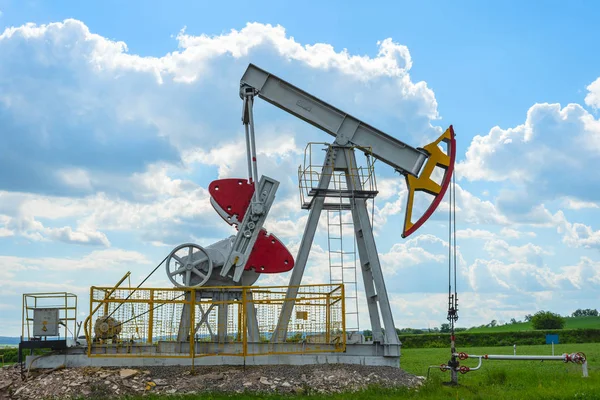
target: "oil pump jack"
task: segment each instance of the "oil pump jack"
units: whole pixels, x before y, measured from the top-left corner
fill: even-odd
[[[181,286],[199,286],[208,284],[248,285],[254,283],[260,273],[278,273],[292,270],[284,304],[271,343],[280,343],[286,340],[290,318],[302,279],[321,213],[328,208],[327,197],[342,197],[348,199],[347,208],[351,211],[354,233],[359,255],[374,344],[381,347],[374,352],[391,357],[400,357],[400,347],[367,207],[366,200],[376,197],[377,191],[367,190],[355,172],[356,160],[355,149],[368,149],[372,157],[383,162],[405,177],[408,190],[404,227],[401,236],[405,238],[414,233],[433,213],[442,199],[450,182],[455,162],[455,139],[452,125],[436,140],[422,148],[415,148],[336,108],[266,71],[250,63],[240,82],[240,96],[243,101],[242,122],[245,128],[249,179],[224,179],[213,181],[209,186],[211,203],[220,216],[239,231],[236,235],[210,246],[194,259],[191,248],[189,256],[178,260],[183,267],[173,270],[167,269],[170,278],[179,274],[183,279]],[[262,227],[274,200],[279,182],[267,176],[258,177],[253,106],[257,97],[295,116],[333,136],[334,140],[328,148],[316,185],[310,191],[311,200],[305,205],[310,211],[296,259],[274,235],[268,235]],[[416,191],[428,193],[434,198],[426,211],[415,223],[411,220]],[[331,179],[335,172],[345,175],[346,184],[344,188],[331,189]],[[433,180],[435,167],[440,167],[443,175],[439,184]],[[188,314],[183,313],[180,332],[187,331]],[[213,272],[214,261],[218,260],[219,272]],[[221,249],[220,254],[209,255],[217,248]]]

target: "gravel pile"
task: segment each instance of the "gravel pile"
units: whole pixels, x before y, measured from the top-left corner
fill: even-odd
[[[227,392],[231,393],[252,392],[292,393],[302,394],[346,392],[360,390],[373,384],[384,387],[420,386],[425,378],[409,374],[399,368],[355,365],[327,364],[329,365],[287,366],[196,366],[192,372],[191,367],[153,367],[138,369],[100,368],[77,368],[31,371],[26,381],[21,381],[19,366],[11,366],[0,369],[0,400],[9,399],[65,399],[81,396],[92,399],[116,398],[128,394],[160,393],[164,394],[210,392]]]

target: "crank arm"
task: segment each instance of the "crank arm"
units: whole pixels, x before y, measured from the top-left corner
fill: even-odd
[[[243,218],[242,222],[238,227],[238,231],[231,252],[221,270],[221,276],[226,277],[235,265],[233,279],[235,282],[239,282],[251,252],[257,239],[265,220],[274,201],[279,182],[266,176],[262,176],[258,185],[258,190]]]

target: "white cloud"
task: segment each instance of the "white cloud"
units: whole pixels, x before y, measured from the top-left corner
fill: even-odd
[[[104,233],[91,229],[81,227],[74,230],[70,226],[58,227],[49,227],[45,226],[32,215],[22,214],[15,217],[11,217],[4,215],[0,215],[0,220],[4,221],[5,227],[0,229],[0,236],[11,236],[18,235],[36,241],[40,241],[53,240],[67,243],[91,245],[99,245],[109,247],[110,243],[107,237]]]
[[[595,108],[595,109],[600,108],[600,77],[593,82],[587,86],[588,93],[585,98],[585,103],[589,106]]]
[[[484,291],[488,293],[528,293],[552,291],[566,292],[584,289],[596,291],[600,288],[600,263],[593,261],[583,256],[576,266],[564,266],[552,269],[545,265],[536,265],[523,260],[505,263],[496,259],[488,260],[478,259],[468,267],[468,276],[470,288],[475,291]]]
[[[569,104],[563,108],[558,104],[544,104],[533,105],[528,111],[525,123],[516,127],[505,129],[494,127],[486,136],[475,136],[467,151],[466,159],[458,164],[459,176],[472,181],[502,182],[502,189],[498,201],[499,208],[505,213],[525,214],[529,213],[542,202],[564,197],[584,202],[596,202],[600,200],[600,176],[588,167],[597,163],[600,156],[600,121],[578,104]]]
[[[104,233],[92,230],[90,231],[83,230],[73,231],[71,227],[64,227],[62,228],[46,228],[45,230],[50,238],[68,243],[71,243],[97,245],[101,245],[109,247],[110,243],[107,237]]]
[[[478,229],[466,228],[468,229],[457,230],[456,235],[457,239],[482,239],[486,240],[491,239],[496,237],[496,234],[492,232],[486,230]]]
[[[501,236],[514,239],[519,238],[526,236],[531,237],[536,237],[536,234],[533,232],[524,232],[520,231],[510,228],[505,227],[500,230],[500,236]]]
[[[561,219],[558,224],[557,231],[564,234],[563,237],[563,242],[572,247],[576,247],[600,249],[600,231],[594,231],[590,226],[580,223],[569,223],[561,212]]]
[[[89,270],[104,271],[118,267],[125,266],[129,267],[136,266],[144,266],[152,264],[144,255],[138,252],[119,249],[107,249],[103,250],[95,250],[78,259],[51,257],[28,258],[9,256],[0,256],[0,260],[7,270],[11,271],[34,270],[42,271],[46,270],[53,271],[74,271]]]
[[[536,237],[536,234],[533,232],[523,232],[512,228],[504,227],[497,233],[486,230],[480,229],[474,229],[470,228],[459,230],[455,233],[458,239],[480,239],[484,240],[499,239],[516,239],[526,237]]]
[[[240,31],[232,30],[227,34],[215,37],[210,37],[206,35],[194,36],[187,35],[183,30],[178,36],[179,46],[184,50],[180,52],[175,52],[164,58],[163,66],[164,70],[174,74],[176,80],[188,82],[198,79],[204,67],[197,62],[206,59],[210,59],[229,52],[234,58],[246,57],[252,49],[262,46],[266,44],[276,49],[282,59],[294,60],[302,62],[315,69],[330,70],[338,70],[363,81],[368,81],[381,76],[404,77],[412,66],[412,61],[407,47],[395,43],[389,38],[377,43],[379,50],[377,57],[373,58],[366,56],[352,56],[345,50],[337,53],[331,45],[320,43],[304,46],[287,36],[285,29],[281,26],[266,25],[258,23],[249,23]],[[414,92],[425,89],[424,87],[409,86]]]
[[[486,242],[484,249],[493,257],[506,260],[515,261],[520,261],[536,259],[542,255],[550,255],[553,253],[541,247],[530,243],[520,246],[511,246],[506,241],[499,239],[493,239]]]
[[[62,169],[56,172],[60,180],[64,182],[66,185],[81,189],[92,189],[92,185],[88,174],[85,170],[78,168],[73,169]]]
[[[577,265],[573,266],[568,266],[563,268],[565,280],[567,278],[575,288],[579,290],[591,289],[597,291],[600,284],[600,263],[594,261],[587,257],[582,257]]]
[[[564,208],[575,210],[600,208],[600,205],[596,202],[592,202],[580,201],[576,199],[568,198],[565,199],[564,198],[562,204]]]
[[[433,262],[440,263],[447,262],[447,254],[437,252],[433,253],[424,249],[422,246],[425,244],[432,244],[444,247],[448,247],[446,242],[432,235],[421,235],[414,238],[410,239],[403,243],[397,243],[393,245],[389,252],[381,255],[381,261],[386,275],[398,275],[402,269],[429,262]]]

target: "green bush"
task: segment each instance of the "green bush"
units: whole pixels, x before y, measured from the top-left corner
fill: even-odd
[[[547,311],[540,311],[533,315],[531,319],[532,325],[534,329],[563,329],[565,324],[565,319],[558,314]]]
[[[14,363],[18,362],[18,349],[16,348],[0,348],[0,355],[3,355],[4,361],[6,363]]]

